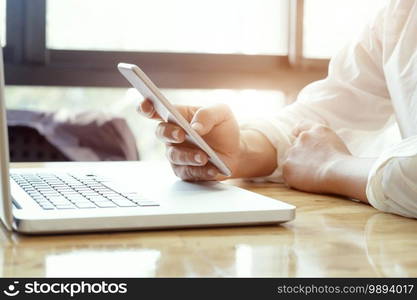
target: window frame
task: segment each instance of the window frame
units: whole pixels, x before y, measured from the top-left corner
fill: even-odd
[[[21,85],[85,86],[127,87],[127,83],[120,75],[115,66],[120,61],[133,62],[137,64],[162,88],[238,88],[285,89],[292,80],[296,79],[305,84],[320,76],[325,76],[327,69],[328,60],[305,59],[302,55],[303,14],[304,0],[288,0],[289,14],[289,55],[258,55],[148,52],[69,50],[46,49],[46,0],[7,0],[6,17],[7,22],[6,45],[4,52],[6,84]]]

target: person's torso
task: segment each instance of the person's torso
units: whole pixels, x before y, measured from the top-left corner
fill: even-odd
[[[384,72],[388,89],[390,94],[396,117],[396,119],[403,139],[417,134],[417,1],[413,0],[391,1],[384,19],[384,24],[382,34],[382,41]]]

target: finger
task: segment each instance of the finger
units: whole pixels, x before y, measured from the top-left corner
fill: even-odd
[[[156,134],[157,136],[162,142],[167,143],[180,143],[184,142],[185,138],[185,133],[182,128],[176,125],[171,123],[170,123],[163,122],[159,123],[156,129]]]
[[[208,157],[206,153],[199,149],[181,146],[168,146],[166,152],[168,159],[171,163],[175,165],[187,166],[202,166],[206,165],[208,161]]]
[[[140,103],[138,108],[138,112],[145,117],[151,119],[161,120],[160,116],[156,113],[155,109],[152,103],[149,99],[146,99]]]
[[[216,180],[216,176],[219,174],[218,170],[214,167],[210,165],[202,166],[204,167],[198,166],[190,166],[172,165],[174,172],[177,176],[183,180],[188,181],[209,181]]]
[[[301,132],[310,130],[311,129],[315,126],[317,126],[318,123],[317,123],[310,121],[305,120],[300,122],[293,128],[292,134],[296,137],[298,137],[299,136]]]
[[[149,99],[146,99],[140,103],[137,109],[139,113],[143,115],[145,117],[158,120],[163,120],[160,116],[156,111],[153,104]],[[198,107],[182,105],[174,105],[175,107],[178,111],[187,121],[191,121],[192,118],[195,112],[198,108]]]
[[[225,121],[229,120],[232,113],[230,109],[227,105],[223,104],[216,104],[218,105],[209,106],[198,109],[195,113],[190,123],[192,128],[198,132],[202,136],[203,136],[211,131],[213,127],[220,124]]]

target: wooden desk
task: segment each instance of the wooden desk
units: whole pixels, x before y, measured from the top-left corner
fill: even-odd
[[[288,202],[297,206],[297,220],[278,226],[264,226],[206,229],[195,229],[92,234],[83,234],[31,237],[0,231],[0,273],[2,277],[85,276],[169,277],[232,276],[316,277],[403,276],[417,276],[417,220],[381,213],[366,205],[333,197],[308,194],[287,189],[283,185],[268,183],[250,183],[232,179],[228,184],[234,184],[246,189]]]

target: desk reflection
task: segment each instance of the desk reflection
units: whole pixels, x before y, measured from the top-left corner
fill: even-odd
[[[1,247],[3,262],[2,277],[40,276],[53,277],[168,277],[233,276],[291,276],[291,266],[294,260],[291,253],[292,232],[280,226],[249,227],[216,229],[203,229],[175,231],[141,232],[106,234],[33,237],[10,234],[8,244]]]
[[[417,276],[417,262],[415,255],[417,248],[417,221],[379,212],[369,206],[333,197],[307,194],[294,191],[275,185],[245,184],[247,188],[285,201],[298,206],[296,220],[280,225],[243,227],[176,230],[46,236],[25,236],[0,230],[0,275],[4,277],[141,277],[354,277],[399,276]]]
[[[370,263],[378,276],[403,277],[417,277],[417,261],[416,257],[417,243],[417,221],[412,219],[403,218],[381,213],[375,215],[368,220],[365,230],[366,244],[366,252]]]

